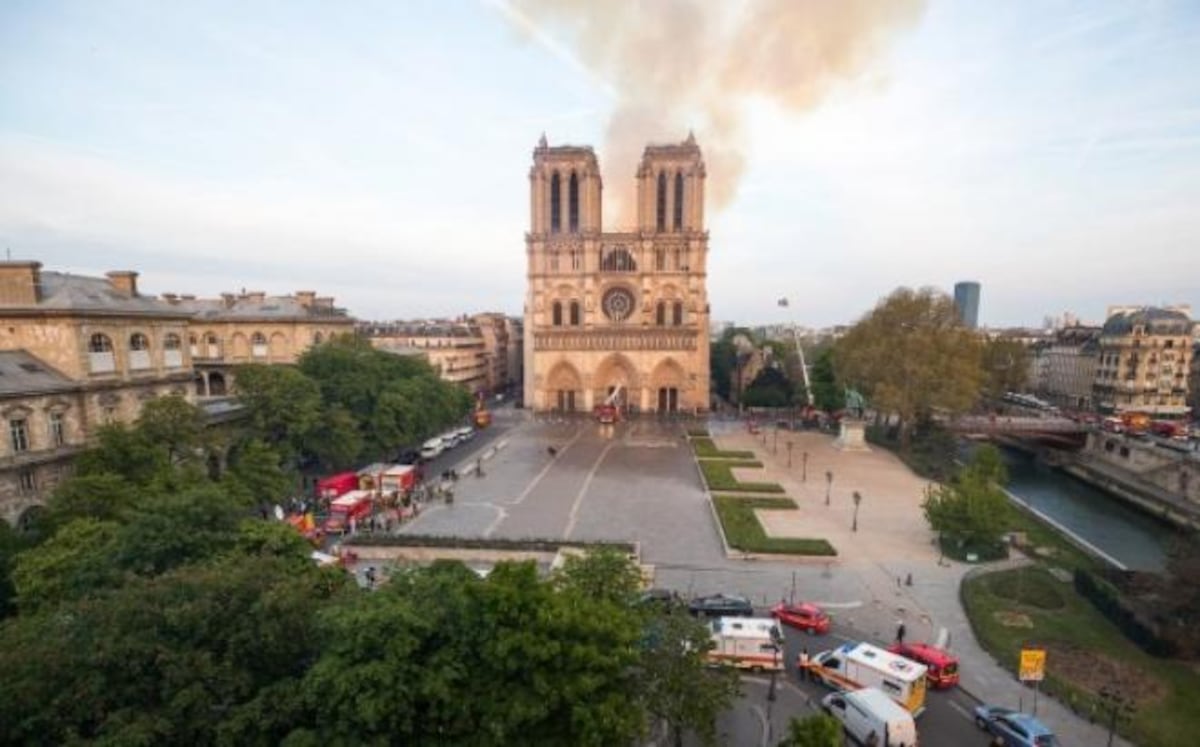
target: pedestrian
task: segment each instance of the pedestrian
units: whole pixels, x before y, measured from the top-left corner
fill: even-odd
[[[896,640],[898,644],[903,644],[906,632],[906,628],[904,622],[900,621],[897,629],[896,636]]]
[[[810,657],[806,647],[803,647],[798,656],[797,664],[799,675],[801,681],[806,681],[810,679],[810,672],[809,668],[810,662]]]
[[[376,583],[376,572],[374,566],[369,566],[365,572],[365,577],[369,588],[374,588]]]

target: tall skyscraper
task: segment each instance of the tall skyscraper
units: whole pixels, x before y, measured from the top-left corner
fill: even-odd
[[[962,281],[955,284],[954,289],[954,302],[963,323],[969,329],[977,329],[978,321],[978,311],[981,288],[980,283],[973,281]]]

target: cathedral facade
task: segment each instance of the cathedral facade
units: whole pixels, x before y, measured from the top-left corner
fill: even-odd
[[[706,285],[708,234],[704,227],[704,164],[700,149],[692,136],[680,144],[646,146],[636,173],[636,227],[628,232],[602,232],[602,181],[596,156],[591,147],[549,146],[543,136],[535,150],[530,174],[531,226],[527,236],[527,296],[525,306],[525,405],[537,411],[590,411],[599,404],[612,403],[628,412],[664,412],[708,410],[709,403],[709,312]]]

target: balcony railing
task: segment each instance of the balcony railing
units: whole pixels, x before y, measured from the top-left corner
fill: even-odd
[[[115,354],[111,351],[103,352],[91,352],[88,354],[89,358],[89,371],[94,374],[110,373],[115,372],[116,368],[115,361]]]

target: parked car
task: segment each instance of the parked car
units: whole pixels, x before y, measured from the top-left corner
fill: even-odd
[[[898,643],[887,647],[888,651],[927,666],[927,682],[930,687],[942,689],[952,687],[959,683],[959,663],[957,658],[943,649],[925,643],[916,642],[912,643]]]
[[[454,432],[459,443],[462,443],[473,439],[475,435],[475,429],[471,427],[463,427]]]
[[[403,465],[415,465],[420,461],[421,457],[420,450],[415,448],[404,448],[397,452],[395,463]]]
[[[693,616],[714,617],[752,617],[754,613],[753,606],[747,598],[735,595],[717,594],[694,598],[688,605],[689,611]]]
[[[794,627],[812,634],[824,634],[828,632],[830,627],[830,618],[821,608],[814,604],[810,603],[789,604],[781,602],[771,609],[771,615],[782,623]]]
[[[446,447],[444,440],[440,437],[435,437],[423,443],[419,452],[419,455],[422,460],[427,461],[434,459],[444,451]]]
[[[683,601],[675,591],[661,588],[651,588],[643,591],[639,594],[638,601],[638,606],[651,607],[658,607],[665,610],[678,606],[682,606]]]
[[[822,708],[841,723],[845,732],[860,744],[875,744],[881,747],[916,747],[918,738],[915,720],[910,713],[877,688],[870,687],[852,691],[831,693],[822,699]]]
[[[1060,747],[1060,743],[1051,731],[1033,716],[1003,707],[980,705],[975,708],[975,722],[979,728],[996,737],[995,744],[1005,747]]]

